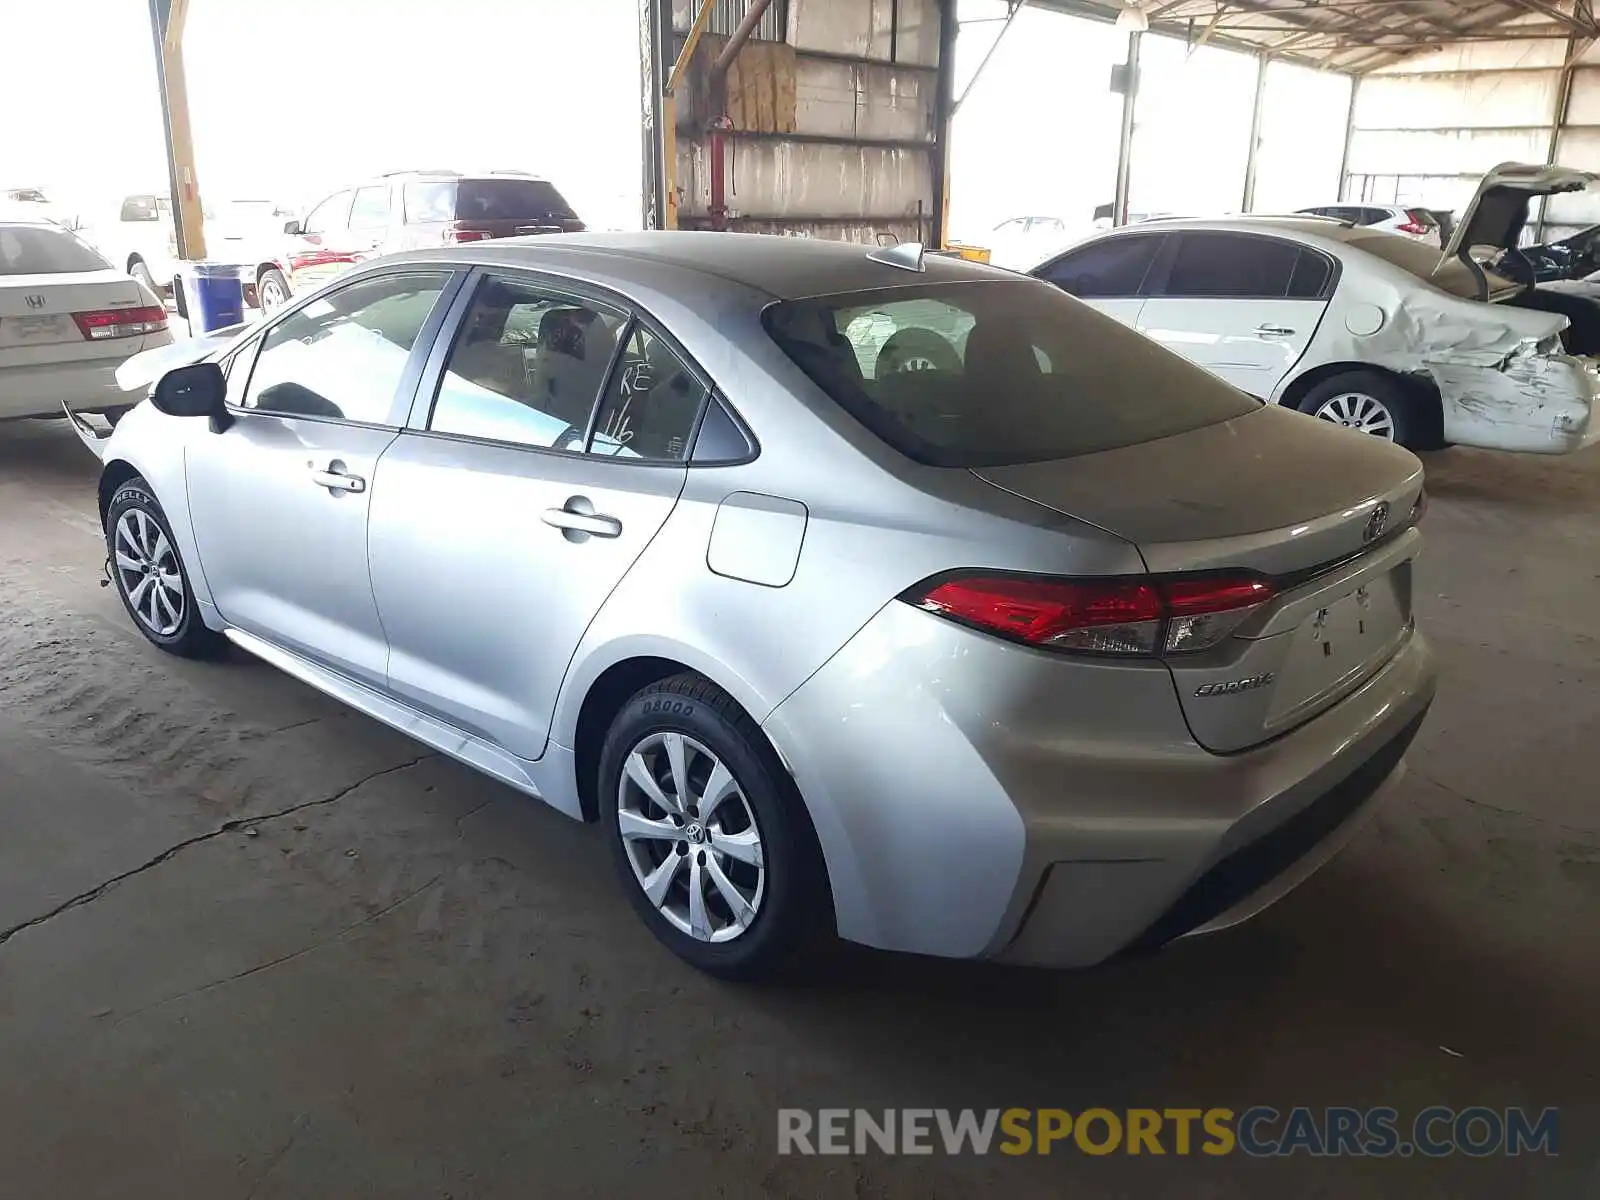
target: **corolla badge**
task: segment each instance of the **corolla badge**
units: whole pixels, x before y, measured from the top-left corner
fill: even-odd
[[[1198,697],[1208,697],[1222,695],[1229,695],[1257,689],[1268,686],[1275,681],[1275,673],[1271,671],[1234,680],[1203,684],[1196,688],[1194,695]]]

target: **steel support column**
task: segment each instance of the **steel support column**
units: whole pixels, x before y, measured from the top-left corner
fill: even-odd
[[[1117,171],[1113,210],[1113,225],[1120,226],[1127,224],[1131,173],[1131,156],[1135,119],[1136,100],[1139,84],[1139,64],[1142,33],[1130,32],[1128,36],[1126,61],[1122,71],[1123,102],[1119,140]]]
[[[174,226],[179,258],[190,261],[204,259],[206,252],[203,224],[203,211],[197,178],[182,53],[182,40],[189,0],[148,0],[158,79],[161,97],[170,186],[174,205]]]
[[[1349,179],[1349,165],[1351,148],[1355,126],[1357,97],[1363,76],[1351,76],[1351,85],[1338,179],[1335,192],[1335,198],[1340,200],[1349,199],[1345,195],[1345,189]]]
[[[1263,102],[1269,62],[1269,56],[1264,53],[1257,56],[1257,71],[1243,189],[1241,212],[1248,213],[1254,210],[1259,154],[1262,132]]]
[[[955,83],[954,74],[957,31],[957,0],[939,0],[940,19],[939,52],[934,118],[935,144],[932,158],[933,194],[931,244],[939,248],[945,247],[949,232],[950,167],[951,163],[951,135],[955,105]]]

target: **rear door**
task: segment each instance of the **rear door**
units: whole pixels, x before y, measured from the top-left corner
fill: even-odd
[[[667,519],[684,485],[689,439],[709,391],[702,376],[654,327],[635,318],[620,301],[555,280],[512,272],[487,274],[456,304],[455,336],[440,338],[428,363],[409,426],[382,456],[368,542],[372,584],[389,646],[388,688],[405,702],[524,760],[544,753],[553,707],[570,659],[594,615]]]
[[[384,253],[389,235],[392,203],[390,184],[385,183],[361,187],[354,192],[345,244],[350,252],[352,262],[359,262]]]
[[[1117,234],[1095,240],[1069,251],[1031,272],[1037,277],[1045,280],[1128,326],[1137,328],[1144,301],[1144,290],[1166,236],[1162,234]]]
[[[1279,237],[1199,229],[1171,233],[1160,262],[1153,269],[1136,327],[1143,333],[1252,395],[1267,398],[1304,353],[1324,313],[1336,282],[1336,263],[1324,253]]]

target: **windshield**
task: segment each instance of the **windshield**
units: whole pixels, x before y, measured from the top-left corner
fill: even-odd
[[[30,225],[0,225],[0,276],[15,276],[96,271],[109,269],[109,263],[90,247],[65,231]]]
[[[769,334],[824,392],[881,439],[915,461],[935,466],[979,467],[1067,458],[1175,435],[1242,415],[1259,407],[1253,399],[1046,283],[996,280],[892,289],[772,304],[762,316]]]

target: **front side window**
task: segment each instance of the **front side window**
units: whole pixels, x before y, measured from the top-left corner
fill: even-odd
[[[388,225],[390,210],[390,189],[387,185],[362,188],[356,191],[350,217],[350,228],[362,230],[380,229]]]
[[[351,192],[345,191],[330,197],[319,204],[308,215],[303,226],[304,233],[310,235],[321,235],[347,228],[352,196]]]
[[[880,439],[915,461],[934,466],[980,467],[1068,458],[1178,434],[1253,411],[1259,405],[1218,379],[1099,312],[1035,281],[1017,280],[922,285],[775,303],[762,314],[768,333],[818,387]]]
[[[1160,235],[1111,236],[1068,254],[1038,271],[1040,276],[1072,295],[1082,298],[1112,298],[1137,296],[1162,242]]]
[[[295,416],[309,416],[374,424],[388,424],[399,383],[413,346],[450,277],[445,272],[379,276],[358,282],[320,296],[267,329],[244,393],[244,408]]]
[[[635,324],[629,333],[615,371],[610,378],[596,423],[590,452],[604,456],[678,462],[685,460],[696,421],[709,390],[695,377],[664,340],[642,325]]]
[[[472,303],[445,366],[428,426],[431,431],[549,449],[582,451],[591,416],[615,354],[623,317],[511,280],[491,278],[483,283]]]
[[[1287,296],[1300,254],[1300,246],[1274,238],[1226,233],[1188,232],[1181,234],[1163,294],[1170,297],[1241,298],[1271,298]]]

